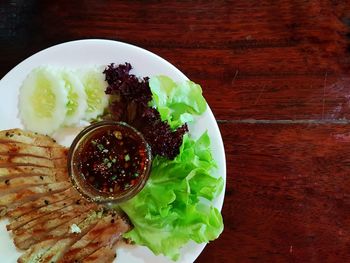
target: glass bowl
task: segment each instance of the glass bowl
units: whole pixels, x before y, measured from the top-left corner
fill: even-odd
[[[118,204],[135,196],[145,185],[149,177],[151,167],[152,157],[150,147],[140,132],[131,126],[123,122],[107,121],[99,121],[83,129],[74,140],[70,148],[68,155],[68,171],[72,182],[75,188],[86,198],[94,202]]]

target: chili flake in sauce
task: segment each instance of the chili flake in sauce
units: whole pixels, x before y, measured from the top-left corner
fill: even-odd
[[[147,147],[142,139],[136,134],[134,130],[127,126],[107,126],[106,128],[95,131],[92,135],[87,138],[81,146],[79,157],[79,162],[76,163],[78,169],[87,183],[99,191],[106,193],[122,193],[138,185],[141,178],[140,174],[143,173],[148,162]]]

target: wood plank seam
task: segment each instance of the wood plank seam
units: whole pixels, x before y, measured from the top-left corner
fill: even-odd
[[[223,120],[217,119],[217,122],[223,124],[227,123],[236,124],[244,123],[251,124],[350,124],[350,120],[346,119],[337,119],[339,120],[333,119],[309,119],[311,120],[305,119],[294,120],[284,119],[273,120],[263,119],[258,119],[260,120],[253,119],[233,120]]]

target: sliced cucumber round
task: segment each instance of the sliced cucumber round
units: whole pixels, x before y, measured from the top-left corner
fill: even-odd
[[[74,125],[78,123],[84,116],[87,109],[87,97],[85,93],[84,88],[80,80],[75,75],[72,71],[66,69],[61,72],[61,77],[64,81],[65,84],[65,88],[67,92],[67,98],[68,100],[66,106],[67,110],[65,118],[63,124],[67,126]]]
[[[45,134],[51,134],[62,125],[67,112],[66,105],[68,101],[67,96],[67,91],[64,86],[64,82],[60,77],[60,76],[55,69],[48,67],[40,67],[31,71],[21,86],[19,98],[19,115],[25,127],[29,130]]]
[[[107,83],[104,78],[104,76],[102,72],[103,70],[97,67],[92,68],[81,70],[78,74],[80,79],[84,87],[85,92],[87,97],[87,108],[84,119],[88,121],[96,118],[103,113],[108,104],[108,98],[105,92],[107,87]]]

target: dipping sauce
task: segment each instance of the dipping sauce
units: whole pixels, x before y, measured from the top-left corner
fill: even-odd
[[[70,164],[69,169],[77,189],[85,195],[92,199],[99,200],[107,199],[109,201],[115,199],[128,199],[135,195],[143,186],[148,177],[151,163],[151,157],[150,150],[148,145],[140,133],[132,127],[124,123],[104,121],[92,125],[81,132],[73,143],[74,150],[71,151]]]

